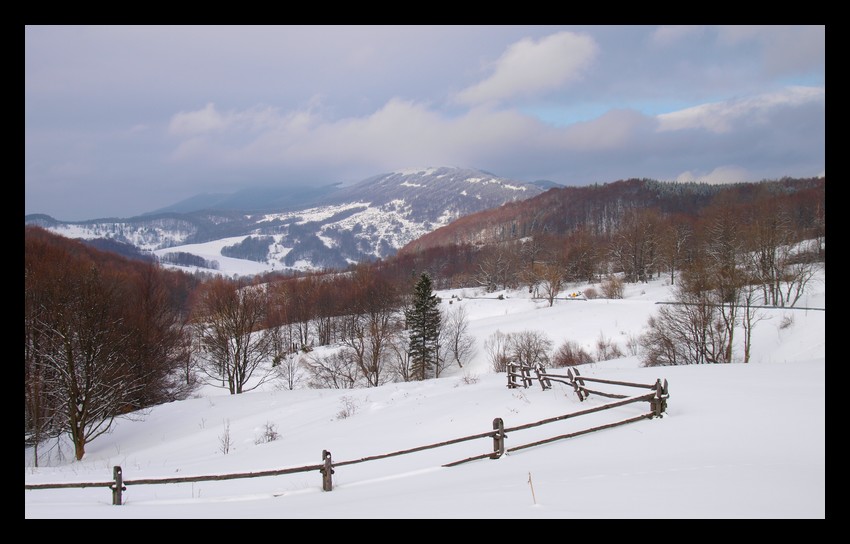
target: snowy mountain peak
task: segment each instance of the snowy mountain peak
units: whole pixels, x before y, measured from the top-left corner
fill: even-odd
[[[158,255],[163,262],[179,266],[207,266],[226,274],[255,274],[267,271],[293,269],[343,268],[353,263],[389,257],[410,242],[465,215],[531,197],[544,191],[538,186],[504,178],[480,170],[449,167],[412,168],[368,178],[352,186],[341,188],[310,206],[265,211],[261,213],[211,212],[176,213],[149,215],[128,219],[113,219],[69,223],[36,216],[25,218],[25,222],[37,222],[64,236],[83,239],[105,238],[130,244]]]

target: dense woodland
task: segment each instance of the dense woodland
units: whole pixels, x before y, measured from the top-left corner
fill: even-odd
[[[757,305],[794,306],[825,253],[825,182],[824,178],[716,186],[632,180],[585,188],[553,189],[537,197],[464,218],[421,239],[392,258],[339,269],[296,275],[273,274],[237,279],[177,272],[155,263],[129,259],[31,226],[25,227],[25,442],[36,445],[61,434],[71,435],[81,459],[87,442],[107,431],[114,417],[187,396],[201,380],[241,394],[272,378],[291,388],[376,386],[392,381],[438,377],[446,367],[465,364],[472,352],[462,308],[435,317],[428,301],[431,288],[481,287],[489,291],[521,287],[550,303],[573,282],[600,286],[584,292],[588,298],[622,296],[622,282],[640,282],[663,276],[675,285],[681,305],[662,307],[642,342],[645,365],[731,363],[734,334],[743,327],[745,336],[758,323]],[[555,352],[530,330],[526,338],[493,338],[486,347],[497,370],[510,357],[564,365],[587,362],[576,346],[562,346]],[[416,310],[428,305],[427,346],[423,342]],[[243,243],[230,250],[251,253],[254,248]],[[316,350],[333,344],[338,350]]]

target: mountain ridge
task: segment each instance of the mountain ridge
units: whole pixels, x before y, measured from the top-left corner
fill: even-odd
[[[351,186],[325,186],[318,191],[334,187],[311,204],[283,206],[262,211],[245,211],[205,209],[190,212],[162,211],[125,219],[115,218],[67,222],[42,214],[25,215],[25,224],[36,224],[66,237],[84,239],[105,238],[136,246],[139,250],[156,254],[161,258],[170,253],[188,253],[210,261],[216,256],[244,259],[266,264],[269,270],[295,269],[343,268],[352,264],[392,256],[405,244],[466,214],[520,200],[540,193],[544,190],[536,185],[500,177],[476,169],[449,167],[428,167],[410,169],[373,176]],[[209,245],[203,250],[193,247],[201,244]]]

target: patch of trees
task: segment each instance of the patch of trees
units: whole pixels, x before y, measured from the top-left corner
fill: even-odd
[[[166,253],[160,256],[160,262],[182,266],[191,267],[195,267],[213,270],[218,270],[220,266],[218,261],[205,259],[199,256],[186,252],[179,251]]]
[[[259,262],[265,262],[268,258],[270,245],[274,243],[274,238],[270,236],[248,236],[238,243],[221,248],[221,254],[227,257],[243,259]]]
[[[51,438],[68,435],[74,446],[76,459],[81,459],[89,442],[110,429],[115,418],[145,407],[185,397],[195,385],[190,371],[185,330],[185,294],[193,289],[190,276],[162,270],[154,264],[128,260],[49,233],[37,227],[25,227],[25,442],[34,446],[35,463],[38,464],[38,446]]]
[[[123,242],[108,238],[94,238],[96,239],[83,240],[83,243],[102,251],[108,251],[130,259],[134,259],[142,261],[152,262],[156,259],[151,253],[141,251],[134,245],[129,243]]]

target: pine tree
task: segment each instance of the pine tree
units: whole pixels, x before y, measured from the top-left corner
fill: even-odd
[[[411,377],[415,380],[423,380],[431,376],[432,371],[438,365],[439,349],[440,312],[438,307],[439,299],[432,291],[432,279],[424,272],[415,285],[412,305],[405,311],[409,332],[409,348],[411,364]]]

